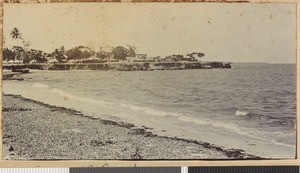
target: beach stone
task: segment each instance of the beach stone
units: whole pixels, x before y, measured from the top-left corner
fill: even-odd
[[[10,79],[14,80],[18,80],[21,81],[25,79],[17,75],[15,75]]]
[[[75,111],[69,109],[48,105],[18,96],[8,95],[3,95],[3,108],[7,110],[2,115],[3,135],[7,138],[3,138],[3,160],[20,159],[75,159],[99,159],[103,160],[108,159],[223,159],[246,158],[254,158],[256,157],[236,150],[227,151],[207,143],[160,136],[156,135],[142,127],[130,127],[126,124],[107,120],[91,118],[87,116],[83,116]],[[9,155],[13,151],[19,151],[13,156]],[[31,109],[26,111],[23,109]]]

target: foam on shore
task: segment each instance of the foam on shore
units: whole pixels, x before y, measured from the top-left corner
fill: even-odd
[[[148,131],[147,128],[138,128],[130,124],[88,117],[75,110],[49,105],[19,96],[11,95],[4,95],[3,131],[3,153],[4,159],[119,159],[197,159],[262,159],[246,153],[242,150],[234,149],[226,149],[202,141],[188,140],[175,137],[174,138],[162,136],[158,136]]]
[[[294,146],[289,144],[263,139],[252,130],[242,129],[236,125],[231,123],[226,123],[219,121],[213,121],[209,119],[189,117],[175,112],[168,112],[154,109],[149,107],[133,105],[128,103],[120,103],[104,100],[81,97],[56,88],[51,88],[47,85],[39,83],[30,83],[22,82],[21,86],[16,83],[19,81],[10,81],[4,89],[5,93],[20,95],[26,98],[36,100],[51,105],[77,110],[88,116],[95,118],[103,118],[119,122],[121,121],[134,124],[138,126],[147,126],[154,129],[151,131],[159,135],[165,135],[173,137],[178,137],[193,140],[202,140],[222,146],[226,148],[241,148],[247,152],[261,157],[280,158],[285,158],[295,150]],[[181,128],[188,123],[191,128]],[[277,149],[282,152],[274,153]],[[281,134],[273,134],[275,136]]]

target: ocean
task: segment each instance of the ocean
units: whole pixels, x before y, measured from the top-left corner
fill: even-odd
[[[244,149],[247,153],[268,158],[295,158],[296,140],[296,64],[232,64],[233,69],[211,69],[160,71],[132,71],[128,72],[116,71],[95,71],[85,70],[63,71],[35,71],[23,75],[25,81],[3,81],[3,94],[16,94],[49,104],[78,110],[88,116],[132,123],[138,126],[145,126],[151,128],[153,132],[159,135],[177,137],[208,142],[226,148]]]

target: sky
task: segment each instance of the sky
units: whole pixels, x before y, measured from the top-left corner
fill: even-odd
[[[52,4],[4,4],[4,25],[3,29],[5,40],[4,47],[11,47],[18,43],[10,38],[10,33],[13,28],[18,27],[25,41],[30,42],[30,48],[51,52],[62,45],[67,49],[81,45],[90,47],[97,51],[101,47],[110,46],[129,45],[137,47],[138,53],[145,53],[151,56],[165,56],[173,54],[186,54],[192,52],[201,52],[205,54],[204,60],[210,61],[251,62],[282,63],[296,63],[296,3],[60,3]]]

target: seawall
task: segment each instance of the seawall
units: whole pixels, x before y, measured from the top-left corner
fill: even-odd
[[[105,71],[109,70],[122,71],[141,71],[164,70],[174,70],[197,69],[201,69],[224,68],[231,68],[231,64],[222,62],[156,62],[152,63],[144,62],[143,63],[139,62],[128,63],[118,62],[113,63],[65,63],[43,64],[3,64],[3,69],[11,69],[9,70],[18,69],[22,69],[26,68],[30,69],[47,70],[101,70]]]

